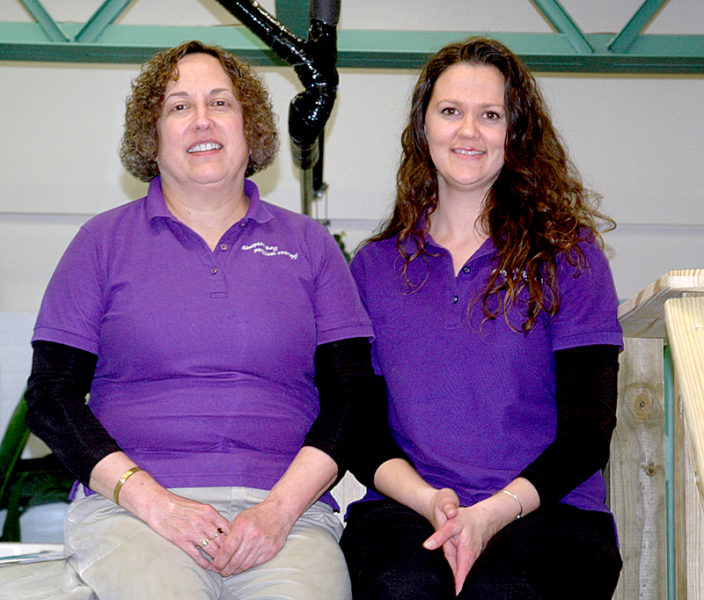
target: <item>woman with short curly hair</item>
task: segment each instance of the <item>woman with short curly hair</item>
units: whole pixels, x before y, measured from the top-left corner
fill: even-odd
[[[245,176],[249,176],[267,167],[274,159],[278,146],[277,128],[267,92],[259,76],[245,63],[239,61],[231,54],[215,46],[208,46],[197,41],[189,41],[159,54],[144,64],[138,77],[133,81],[131,93],[126,102],[124,133],[120,149],[120,157],[125,168],[133,175],[143,181],[150,182],[159,172],[156,156],[158,143],[157,124],[160,117],[166,87],[169,82],[178,78],[178,63],[186,55],[196,53],[206,53],[216,58],[231,81],[244,116],[244,133],[250,152],[250,156]]]
[[[375,330],[373,349],[378,372],[385,377],[389,395],[388,427],[408,459],[375,457],[369,419],[365,425],[363,448],[351,469],[373,488],[351,509],[341,543],[349,565],[355,599],[507,599],[611,598],[621,566],[612,516],[604,503],[605,487],[601,472],[608,460],[610,437],[615,424],[616,382],[621,332],[616,316],[617,298],[596,225],[603,219],[567,155],[530,71],[507,47],[491,39],[473,38],[438,50],[422,70],[413,95],[409,121],[403,133],[396,202],[389,222],[356,254],[351,267]],[[381,440],[388,429],[381,427],[376,435]],[[445,556],[428,550],[442,547]]]
[[[328,488],[336,479],[345,439],[345,415],[354,389],[362,390],[373,377],[368,338],[373,334],[342,253],[326,228],[307,217],[265,202],[248,176],[270,165],[276,150],[276,129],[266,89],[251,69],[220,48],[189,42],[157,54],[140,72],[128,97],[121,157],[129,172],[149,183],[148,196],[98,215],[83,225],[62,258],[46,291],[33,336],[34,360],[27,393],[29,427],[49,444],[77,480],[77,489],[66,519],[66,554],[71,567],[99,598],[279,598],[325,600],[349,600],[350,588],[345,561],[337,543],[342,530]]]

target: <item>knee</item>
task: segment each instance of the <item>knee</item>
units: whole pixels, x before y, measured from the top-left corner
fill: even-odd
[[[412,571],[389,569],[377,578],[370,589],[369,594],[362,596],[365,600],[442,600],[454,598],[455,594],[451,584],[439,575],[428,571]]]

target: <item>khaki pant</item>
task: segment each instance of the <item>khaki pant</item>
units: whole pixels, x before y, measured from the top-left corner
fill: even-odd
[[[81,582],[74,570],[64,559],[26,564],[7,564],[0,566],[0,600],[96,600],[96,596],[87,585]]]
[[[246,572],[225,578],[216,573],[202,569],[180,549],[154,532],[145,524],[112,502],[98,495],[79,498],[73,502],[66,519],[66,553],[69,563],[101,600],[129,600],[140,598],[151,600],[205,599],[234,600],[294,599],[299,600],[351,600],[349,577],[344,558],[337,544],[343,527],[328,505],[318,502],[305,512],[293,528],[283,549],[271,560]],[[215,487],[172,489],[174,493],[211,505],[229,520],[241,511],[263,500],[268,492],[256,489]]]

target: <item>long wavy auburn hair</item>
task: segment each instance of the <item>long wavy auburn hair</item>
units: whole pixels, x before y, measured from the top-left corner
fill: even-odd
[[[187,55],[198,53],[208,54],[216,58],[231,81],[237,98],[241,105],[244,123],[244,136],[249,149],[249,159],[244,176],[249,176],[265,168],[274,160],[278,147],[278,133],[269,95],[260,77],[247,65],[219,46],[207,45],[197,41],[188,41],[157,54],[143,65],[139,74],[132,83],[132,90],[126,101],[124,132],[119,151],[122,164],[131,174],[145,182],[149,182],[160,173],[156,158],[159,143],[157,128],[158,121],[161,116],[166,88],[169,82],[178,79],[178,62]]]
[[[508,319],[508,312],[515,304],[521,304],[526,318],[520,326],[523,332],[532,330],[541,311],[553,317],[560,309],[556,259],[562,253],[580,274],[586,267],[585,257],[577,243],[593,237],[600,240],[598,222],[612,229],[614,222],[597,211],[599,197],[585,188],[552,123],[546,106],[533,76],[520,59],[500,42],[476,36],[463,42],[450,44],[436,53],[422,70],[413,94],[409,121],[401,136],[402,155],[397,177],[396,199],[391,217],[369,241],[398,237],[397,248],[404,262],[403,275],[411,289],[418,288],[407,279],[407,270],[411,261],[430,253],[426,249],[426,238],[438,200],[437,172],[431,158],[424,125],[426,113],[436,80],[451,66],[460,63],[494,66],[505,79],[504,98],[508,118],[503,167],[485,199],[478,223],[488,232],[497,250],[496,263],[481,298],[485,318],[491,320],[503,315],[512,329],[517,329]]]

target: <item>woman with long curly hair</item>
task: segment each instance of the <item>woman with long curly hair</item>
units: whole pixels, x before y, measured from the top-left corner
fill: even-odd
[[[374,376],[369,359],[370,325],[339,247],[322,224],[264,201],[255,183],[246,178],[271,163],[277,147],[277,134],[266,88],[251,69],[221,48],[190,41],[159,53],[144,65],[127,100],[121,158],[126,169],[149,184],[147,196],[96,216],[83,225],[60,261],[46,291],[33,335],[34,357],[27,395],[29,427],[47,442],[78,482],[67,517],[65,553],[75,578],[91,588],[80,597],[118,598],[221,599],[232,598],[349,599],[350,587],[345,561],[337,543],[342,526],[327,488],[336,480],[344,443],[344,419],[353,386],[361,390]],[[367,373],[342,369],[354,356]]]
[[[356,254],[351,267],[375,330],[373,358],[388,387],[388,427],[408,459],[374,460],[373,451],[362,452],[351,470],[374,485],[363,499],[351,507],[341,543],[347,559],[355,598],[429,598],[500,599],[611,598],[621,567],[613,518],[605,504],[604,468],[615,421],[616,385],[621,332],[616,316],[617,298],[598,227],[612,224],[596,210],[596,198],[583,185],[554,128],[536,83],[526,66],[501,43],[482,37],[441,48],[426,64],[415,87],[408,124],[404,131],[395,205],[390,221]]]

